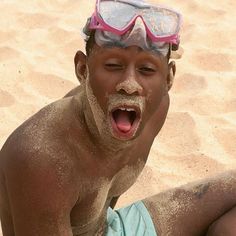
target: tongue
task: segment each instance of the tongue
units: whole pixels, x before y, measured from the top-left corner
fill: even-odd
[[[130,123],[129,115],[126,111],[122,111],[120,110],[116,118],[116,121],[117,127],[119,130],[120,131],[126,133],[130,131],[132,126],[131,121]]]

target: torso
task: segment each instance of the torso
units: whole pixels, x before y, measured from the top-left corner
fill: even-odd
[[[133,145],[128,148],[108,157],[93,142],[89,140],[84,132],[83,125],[79,123],[70,127],[70,124],[79,122],[74,120],[76,116],[67,108],[72,105],[71,99],[65,99],[59,106],[56,103],[48,107],[46,112],[42,109],[41,114],[35,115],[43,119],[48,118],[46,127],[40,127],[41,123],[35,128],[33,136],[37,138],[27,137],[33,141],[32,149],[37,148],[42,151],[42,141],[53,143],[51,146],[56,147],[62,144],[69,145],[63,151],[63,159],[65,155],[69,159],[68,163],[72,163],[75,172],[72,188],[80,188],[79,192],[79,196],[75,196],[78,200],[71,210],[71,224],[73,229],[74,235],[103,235],[104,226],[102,230],[98,228],[105,225],[106,213],[112,199],[122,194],[134,183],[141,172],[145,164],[153,139],[152,137],[149,138],[140,136]],[[22,126],[18,132],[23,136],[30,136],[27,130],[33,129],[34,117]],[[57,131],[54,126],[58,121],[58,125],[63,119],[64,125]],[[0,157],[0,165],[7,163],[7,157]],[[3,189],[3,199],[5,206],[8,200]],[[52,131],[53,135],[46,135]],[[54,136],[62,137],[58,140]],[[61,113],[67,114],[65,118]],[[47,133],[43,132],[46,128]],[[56,132],[65,134],[61,135]],[[66,160],[63,165],[66,165]]]

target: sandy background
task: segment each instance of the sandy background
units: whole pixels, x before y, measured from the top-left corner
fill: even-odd
[[[184,26],[182,32],[182,46],[185,52],[181,60],[176,61],[178,69],[175,83],[171,93],[171,107],[166,124],[154,144],[146,167],[136,184],[124,195],[119,203],[120,206],[130,202],[156,193],[165,189],[236,167],[236,65],[236,35],[235,0],[216,0],[212,1],[198,0],[172,0],[166,1],[151,1],[165,3],[179,10],[184,16]],[[73,59],[76,50],[84,48],[83,40],[80,36],[80,31],[87,17],[93,10],[94,1],[89,0],[50,0],[46,1],[28,0],[0,0],[0,143],[0,148],[10,133],[27,118],[44,106],[61,97],[78,83],[74,74]]]

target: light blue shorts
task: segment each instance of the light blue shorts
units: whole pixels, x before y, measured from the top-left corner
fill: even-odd
[[[151,217],[147,209],[141,200],[127,207],[116,210],[112,210],[111,208],[108,209],[107,216],[107,222],[108,226],[106,236],[157,236],[155,228]]]

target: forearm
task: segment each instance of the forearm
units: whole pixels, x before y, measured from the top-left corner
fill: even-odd
[[[213,222],[236,205],[236,171],[232,171],[225,174],[209,179],[170,190],[147,199],[144,202],[147,206],[152,216],[157,229],[158,229],[160,235],[168,235],[195,236],[205,235],[209,226]]]

